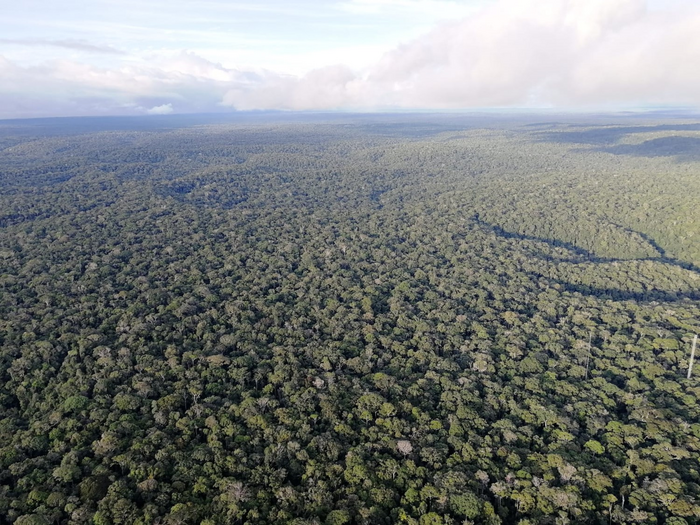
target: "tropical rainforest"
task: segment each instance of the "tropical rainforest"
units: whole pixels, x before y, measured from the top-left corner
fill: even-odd
[[[688,378],[691,345],[700,325],[700,120],[671,116],[325,115],[234,115],[223,118],[167,117],[0,122],[0,524],[192,524],[448,524],[700,523],[700,368]]]

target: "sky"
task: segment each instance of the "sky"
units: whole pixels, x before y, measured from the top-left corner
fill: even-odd
[[[700,3],[696,0],[205,0],[0,0],[0,118],[97,115],[147,115],[255,110],[374,111],[508,109],[623,110],[665,107],[700,107]]]

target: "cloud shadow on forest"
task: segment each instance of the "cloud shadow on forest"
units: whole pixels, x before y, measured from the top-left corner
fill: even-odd
[[[639,144],[622,144],[610,147],[602,148],[597,148],[597,151],[609,153],[616,155],[623,155],[652,158],[657,157],[672,157],[679,162],[695,162],[700,161],[700,138],[695,137],[677,136],[671,136],[652,139]]]
[[[494,224],[489,223],[479,218],[478,214],[470,219],[477,225],[489,231],[502,238],[545,243],[550,246],[566,249],[572,253],[575,257],[556,257],[543,253],[530,253],[535,257],[554,264],[563,263],[579,264],[583,263],[604,264],[619,262],[646,261],[652,261],[678,267],[700,275],[700,268],[690,263],[666,256],[664,251],[655,241],[645,234],[628,230],[643,236],[659,253],[659,257],[653,257],[638,259],[623,259],[599,257],[592,253],[571,243],[550,239],[510,232]],[[641,292],[616,288],[603,288],[582,284],[574,283],[533,272],[527,272],[530,277],[537,279],[543,279],[560,286],[565,290],[569,292],[611,299],[616,301],[633,300],[641,302],[657,301],[662,302],[675,302],[687,299],[700,300],[700,290],[685,291],[656,289],[646,290]]]
[[[580,130],[552,131],[543,131],[531,130],[539,142],[567,143],[572,144],[582,144],[594,146],[616,146],[621,139],[628,135],[644,133],[665,132],[677,132],[700,131],[700,122],[690,124],[666,124],[651,126],[628,126],[608,127],[588,126]],[[670,138],[688,138],[686,137],[666,137]]]
[[[686,299],[695,300],[700,300],[700,291],[676,291],[655,289],[639,292],[615,288],[601,288],[593,286],[573,283],[560,279],[556,279],[539,274],[533,273],[529,273],[530,276],[539,279],[544,279],[554,284],[558,284],[564,290],[571,293],[577,293],[615,301],[624,301],[631,300],[639,302],[678,302]]]

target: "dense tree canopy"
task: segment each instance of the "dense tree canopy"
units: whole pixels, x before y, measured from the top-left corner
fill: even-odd
[[[0,127],[0,523],[189,524],[264,523],[312,524],[693,523],[700,522],[700,384],[686,376],[691,338],[700,331],[700,153],[697,126],[669,121],[640,124],[480,122],[435,116],[410,119],[348,118],[335,121],[223,124],[157,130],[54,133]]]

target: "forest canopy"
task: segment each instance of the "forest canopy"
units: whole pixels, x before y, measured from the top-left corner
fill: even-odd
[[[173,118],[0,121],[0,524],[300,524],[696,523],[700,522],[700,427],[697,377],[686,378],[691,341],[700,328],[700,125],[687,119],[662,119],[529,116],[409,115],[303,116],[253,114],[238,119]]]

